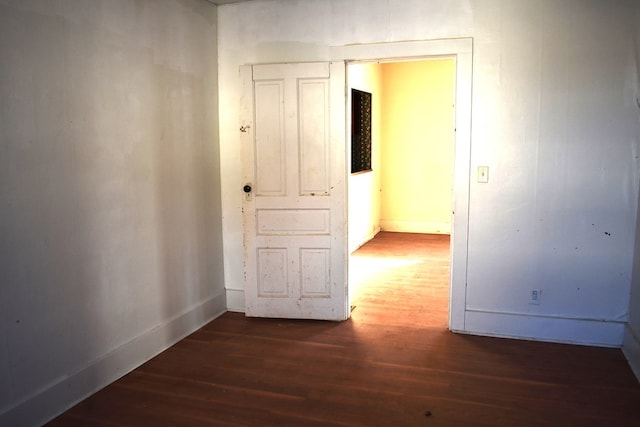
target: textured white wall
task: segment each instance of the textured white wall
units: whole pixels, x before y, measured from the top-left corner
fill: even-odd
[[[217,135],[217,8],[204,0],[68,0],[0,1],[0,325],[0,425],[36,425],[167,347],[225,309],[222,263],[219,163]]]
[[[632,83],[633,11],[637,4],[626,2],[553,2],[504,2],[492,13],[483,14],[483,24],[475,45],[473,156],[477,163],[491,165],[490,184],[472,186],[470,206],[468,309],[484,312],[527,314],[555,319],[593,319],[592,326],[578,332],[567,326],[566,339],[620,345],[621,327],[595,333],[596,329],[612,325],[620,325],[627,320],[628,299],[638,187],[638,136],[635,132],[636,114],[633,95],[629,88]],[[528,305],[527,296],[530,289],[543,290],[540,306]],[[539,337],[547,337],[552,326],[540,323]]]
[[[240,64],[333,59],[331,47],[348,44],[463,37],[474,37],[471,176],[478,165],[490,165],[490,183],[471,183],[470,194],[468,267],[465,328],[468,332],[620,346],[628,311],[638,190],[639,140],[634,88],[637,80],[634,55],[634,14],[639,6],[636,1],[576,0],[553,1],[469,0],[329,0],[272,0],[227,5],[219,8],[219,52],[220,74],[222,182],[226,282],[230,309],[242,309],[242,250],[240,157],[238,128],[239,94],[238,68]],[[543,290],[540,306],[528,304],[531,289]]]
[[[630,297],[629,314],[629,319],[625,329],[623,345],[623,351],[635,373],[636,377],[640,380],[640,214],[636,223],[636,241],[634,251],[634,259]],[[638,119],[638,133],[640,136],[640,119]]]
[[[623,350],[631,365],[637,377],[640,379],[640,212],[638,212],[636,226],[634,256],[629,311],[629,320],[625,332]],[[635,73],[637,77],[636,84],[632,89],[632,93],[635,95],[638,105],[638,109],[636,119],[636,132],[640,140],[640,6],[636,12],[635,59],[636,68]]]
[[[369,240],[380,230],[380,213],[381,165],[380,161],[381,145],[381,66],[376,63],[356,63],[348,66],[348,94],[350,103],[351,88],[368,92],[372,94],[372,171],[358,174],[348,174],[348,184],[349,192],[348,199],[349,207],[348,216],[349,254]],[[350,116],[346,127],[351,128]],[[350,162],[347,162],[348,168],[350,168]]]

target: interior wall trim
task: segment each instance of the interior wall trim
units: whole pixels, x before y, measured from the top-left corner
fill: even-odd
[[[136,337],[100,359],[91,361],[87,366],[42,389],[38,392],[0,414],[0,425],[15,427],[41,425],[57,416],[91,395],[125,375],[222,314],[226,311],[225,293],[221,292],[184,312],[173,317]]]
[[[627,322],[625,326],[622,351],[636,377],[640,382],[640,337]]]
[[[478,335],[531,340],[595,346],[621,348],[623,341],[625,322],[615,321],[605,321],[593,319],[577,319],[547,316],[540,316],[516,313],[502,313],[474,310],[467,310],[466,317],[466,331],[456,331],[474,335]]]

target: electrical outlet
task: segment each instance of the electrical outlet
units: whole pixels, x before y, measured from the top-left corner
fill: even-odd
[[[541,295],[542,291],[538,289],[532,289],[530,295],[530,299],[529,304],[535,305],[539,305],[540,303]]]

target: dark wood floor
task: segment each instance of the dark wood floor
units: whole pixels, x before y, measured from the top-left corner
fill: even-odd
[[[237,313],[226,313],[128,375],[84,401],[52,422],[50,426],[326,426],[330,425],[361,426],[640,426],[640,388],[620,350],[458,335],[447,332],[448,265],[449,243],[447,236],[382,233],[354,254],[351,267],[364,273],[353,277],[354,291],[352,319],[342,323],[257,319],[248,319]]]

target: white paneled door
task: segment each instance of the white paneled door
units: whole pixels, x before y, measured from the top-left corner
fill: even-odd
[[[345,63],[337,62],[257,65],[242,67],[243,93],[241,122],[244,184],[237,190],[243,192],[244,268],[246,316],[342,320],[349,317],[347,289],[345,178]]]

